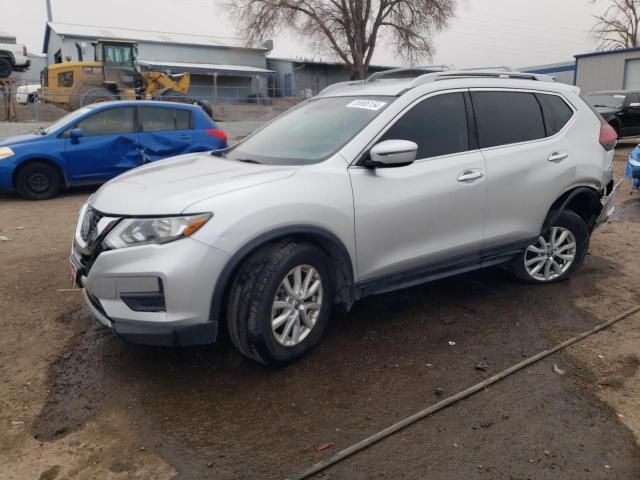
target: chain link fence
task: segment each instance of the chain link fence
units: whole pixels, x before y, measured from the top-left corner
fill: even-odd
[[[196,85],[191,87],[187,95],[171,93],[155,97],[145,96],[138,99],[170,101],[199,104],[212,112],[212,117],[218,121],[268,121],[303,100],[298,97],[284,97],[282,91],[274,88],[264,89],[264,93],[255,93],[249,87],[235,86],[220,86],[216,88]],[[132,100],[136,98],[114,94],[113,96],[63,93],[53,94],[47,92],[43,94],[39,82],[33,80],[7,81],[0,90],[0,121],[29,122],[52,122],[78,108],[97,101],[116,100]]]

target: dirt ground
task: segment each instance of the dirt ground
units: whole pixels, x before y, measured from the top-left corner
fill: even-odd
[[[275,371],[243,358],[224,340],[214,346],[177,349],[152,348],[125,344],[94,320],[84,307],[78,291],[72,291],[66,259],[78,210],[91,191],[77,189],[49,202],[27,202],[13,196],[0,197],[0,235],[10,239],[0,243],[0,479],[233,479],[286,477],[400,419],[637,304],[640,275],[640,195],[629,196],[629,183],[624,181],[614,219],[594,234],[586,264],[571,281],[556,285],[539,287],[514,284],[501,269],[490,269],[363,300],[348,314],[336,312],[319,347],[297,364]],[[637,480],[640,476],[640,313],[614,327],[526,369],[472,397],[434,415],[315,477],[326,479],[596,479]],[[621,176],[630,143],[620,147],[615,171]],[[488,364],[485,371],[474,368],[480,362]]]

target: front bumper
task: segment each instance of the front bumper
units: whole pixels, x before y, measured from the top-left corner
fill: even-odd
[[[137,343],[172,346],[214,343],[217,337],[218,319],[210,318],[211,304],[216,281],[228,259],[228,254],[190,238],[161,245],[145,245],[101,252],[89,265],[83,258],[75,244],[70,259],[76,271],[76,284],[85,289],[84,296],[88,306],[99,321],[127,340]]]

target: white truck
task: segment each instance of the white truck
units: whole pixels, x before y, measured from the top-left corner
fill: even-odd
[[[0,32],[0,79],[7,78],[15,71],[18,72],[22,72],[28,70],[31,63],[27,55],[27,50],[25,46],[17,43],[15,37]]]

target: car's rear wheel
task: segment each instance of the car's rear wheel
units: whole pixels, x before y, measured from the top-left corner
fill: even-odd
[[[514,274],[518,279],[530,283],[552,283],[561,281],[570,277],[581,265],[588,250],[589,242],[589,230],[583,219],[572,210],[564,210],[550,227],[547,232],[539,236],[535,242],[530,245],[520,254],[515,258],[512,265]]]
[[[227,327],[233,343],[245,355],[268,365],[283,365],[293,361],[311,350],[318,342],[328,321],[334,293],[329,260],[324,252],[312,244],[286,241],[268,246],[251,256],[241,267],[235,278],[228,297],[227,314]]]
[[[55,197],[61,191],[63,184],[60,174],[56,169],[47,163],[39,162],[33,162],[20,169],[16,178],[16,188],[20,195],[26,199],[33,200],[43,200]]]
[[[0,78],[8,78],[11,74],[13,69],[11,64],[10,61],[4,58],[0,58]]]

